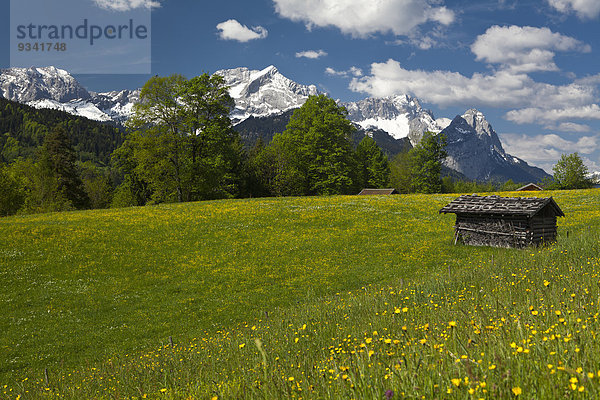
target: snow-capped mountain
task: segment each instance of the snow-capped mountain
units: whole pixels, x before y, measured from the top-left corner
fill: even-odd
[[[454,118],[448,127],[444,128],[441,133],[445,135],[447,140],[447,145],[446,149],[448,156],[444,162],[446,166],[461,173],[470,179],[484,181],[492,179],[501,180],[511,179],[517,182],[535,182],[549,176],[542,169],[530,166],[524,161],[505,152],[497,135],[483,114],[477,110],[471,109],[463,114]]]
[[[132,113],[134,104],[139,101],[141,89],[134,90],[129,90],[113,91],[101,93],[92,92],[91,102],[100,110],[112,120],[119,123],[125,123]]]
[[[74,100],[86,100],[91,97],[87,90],[74,78],[66,71],[54,67],[36,68],[12,68],[0,70],[0,93],[4,98],[23,103],[42,100],[52,100],[57,102],[64,103]]]
[[[291,109],[301,107],[310,95],[316,95],[320,93],[314,85],[301,85],[283,76],[273,65],[262,70],[250,70],[245,67],[220,70],[214,73],[224,77],[226,85],[230,87],[230,95],[235,101],[236,105],[231,117],[235,124],[252,116],[261,117],[281,113]]]
[[[549,175],[539,168],[529,166],[526,162],[506,153],[496,133],[481,112],[472,109],[452,120],[445,118],[436,119],[431,111],[423,108],[418,99],[406,94],[382,98],[369,98],[355,102],[340,103],[347,108],[350,120],[360,127],[360,134],[373,136],[383,149],[391,155],[407,146],[407,139],[414,146],[420,141],[424,131],[443,132],[448,139],[446,166],[476,180],[509,179],[516,181],[538,181]],[[139,100],[140,90],[126,90],[101,93],[89,92],[66,71],[52,67],[39,68],[13,68],[0,70],[0,96],[40,108],[53,108],[100,121],[125,122],[131,114],[133,106]],[[274,132],[283,130],[294,109],[300,107],[310,96],[322,93],[313,85],[303,85],[286,78],[273,65],[261,70],[251,70],[247,68],[224,69],[214,73],[224,77],[236,105],[230,117],[248,141],[258,135],[267,135],[262,139],[269,139]]]
[[[57,109],[72,114],[103,122],[114,121],[120,123],[125,122],[131,113],[133,105],[139,98],[139,90],[126,90],[115,92],[99,93],[89,92],[73,77],[67,71],[53,67],[33,68],[12,68],[0,70],[0,95],[5,98],[39,108]]]
[[[396,139],[408,137],[414,146],[421,140],[422,136],[425,131],[439,132],[450,123],[445,119],[436,122],[431,111],[423,109],[419,101],[415,98],[408,95],[399,95],[390,97],[378,98],[369,98],[355,102],[342,103],[348,111],[348,115],[349,119],[365,129],[369,129],[374,128],[383,130],[387,132]]]

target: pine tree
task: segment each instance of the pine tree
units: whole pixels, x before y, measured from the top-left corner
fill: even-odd
[[[45,178],[52,181],[50,185],[55,193],[52,195],[65,199],[71,203],[74,208],[81,209],[85,208],[89,206],[89,200],[77,170],[76,163],[76,154],[70,143],[69,138],[64,128],[57,126],[46,136],[42,147],[40,163],[41,171]]]

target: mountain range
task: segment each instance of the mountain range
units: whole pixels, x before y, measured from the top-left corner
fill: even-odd
[[[431,111],[423,108],[418,99],[406,94],[381,98],[368,98],[355,102],[338,102],[348,110],[348,118],[358,127],[353,141],[357,141],[366,135],[372,136],[383,150],[391,156],[418,144],[424,132],[429,131],[446,135],[448,156],[444,163],[447,167],[472,180],[484,181],[488,180],[503,181],[510,179],[517,182],[536,182],[550,176],[541,169],[529,165],[524,161],[505,152],[497,134],[481,112],[474,110],[469,110],[453,119],[445,118],[436,119]],[[38,108],[57,109],[98,121],[123,124],[131,114],[134,105],[139,99],[140,89],[115,91],[100,93],[88,91],[66,71],[53,67],[33,68],[13,68],[0,70],[0,96]],[[214,73],[223,76],[235,103],[235,108],[231,114],[232,121],[244,140],[249,144],[260,138],[267,143],[274,133],[283,131],[294,110],[302,105],[310,95],[316,95],[321,93],[316,86],[299,84],[282,75],[273,65],[261,70],[251,70],[247,68],[225,69]]]
[[[26,104],[36,108],[45,108],[61,110],[76,115],[103,122],[113,121],[120,124],[124,123],[131,114],[133,105],[139,98],[140,89],[115,91],[103,93],[89,92],[73,77],[66,71],[53,67],[33,68],[12,68],[0,70],[0,96],[10,100]]]

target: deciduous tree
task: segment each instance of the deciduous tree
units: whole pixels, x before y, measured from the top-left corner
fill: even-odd
[[[593,182],[588,176],[589,172],[583,161],[577,152],[567,155],[563,154],[553,169],[554,175],[554,179],[560,189],[575,189],[588,188],[592,186]]]
[[[442,162],[448,154],[444,149],[446,145],[446,139],[444,135],[425,132],[422,139],[417,146],[411,150],[411,166],[413,191],[421,193],[438,193],[442,191],[441,178],[441,172]]]
[[[125,145],[130,147],[132,151],[122,153],[133,158],[135,173],[149,185],[154,202],[175,201],[189,201],[233,196],[236,192],[241,149],[238,143],[238,135],[232,128],[229,113],[234,104],[228,93],[223,77],[204,74],[190,80],[178,75],[151,78],[142,89],[139,101],[134,108],[134,114],[128,125],[131,130]]]
[[[284,132],[280,135],[276,135],[273,142],[275,157],[275,164],[278,172],[274,179],[279,188],[285,188],[287,192],[303,192],[293,194],[305,194],[314,195],[351,193],[354,183],[353,176],[355,165],[350,139],[354,127],[347,118],[347,112],[345,108],[337,105],[335,101],[323,95],[309,97],[305,104],[294,112]]]
[[[357,163],[357,171],[359,186],[366,188],[383,188],[388,185],[390,176],[390,168],[387,157],[383,153],[373,138],[369,136],[365,136],[358,145],[355,152]]]

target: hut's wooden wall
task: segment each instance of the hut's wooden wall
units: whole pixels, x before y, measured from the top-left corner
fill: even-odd
[[[540,215],[529,218],[521,216],[493,216],[463,215],[458,213],[455,228],[456,239],[468,245],[503,247],[524,247],[530,245],[537,245],[554,242],[557,236],[557,220],[556,216]]]
[[[534,216],[531,220],[532,242],[537,245],[546,242],[555,242],[557,235],[557,220],[556,216],[547,216],[540,215]]]
[[[468,245],[503,247],[523,247],[528,245],[531,241],[533,237],[528,218],[521,216],[498,216],[484,215],[486,216],[458,214],[455,227],[457,239]]]

